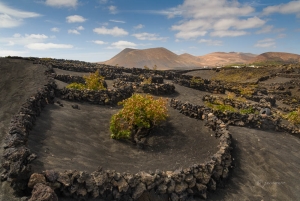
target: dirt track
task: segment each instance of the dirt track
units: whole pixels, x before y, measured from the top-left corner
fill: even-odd
[[[271,200],[300,200],[300,156],[299,152],[300,142],[299,138],[283,133],[260,131],[246,128],[234,127],[229,127],[234,140],[233,143],[234,150],[233,155],[235,159],[235,167],[230,178],[228,183],[224,189],[219,189],[214,193],[209,195],[209,200],[224,200],[228,201],[235,200],[262,200],[266,201]],[[0,59],[0,89],[1,93],[0,100],[0,135],[1,145],[3,145],[3,139],[7,130],[11,116],[17,111],[21,103],[39,88],[45,81],[43,73],[45,68],[27,63],[18,63],[19,59],[8,64],[6,59]],[[178,94],[177,99],[186,98],[182,101],[190,100],[195,104],[199,104],[198,100],[201,96],[198,90],[184,89],[184,97]],[[0,200],[5,200],[12,201],[17,199],[12,196],[12,192],[6,183],[1,183],[0,196]],[[0,149],[1,156],[4,149]],[[198,98],[194,99],[196,93]],[[177,89],[181,89],[176,84]],[[26,90],[23,89],[26,85]]]

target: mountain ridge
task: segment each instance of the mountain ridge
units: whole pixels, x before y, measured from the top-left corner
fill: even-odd
[[[156,65],[159,69],[163,70],[170,69],[176,69],[177,67],[186,68],[203,68],[204,66],[208,66],[212,67],[228,65],[233,64],[245,64],[262,62],[270,60],[278,60],[282,62],[300,62],[300,55],[291,53],[279,52],[268,52],[257,55],[256,54],[239,52],[213,52],[205,55],[199,56],[195,56],[188,53],[185,53],[178,55],[171,51],[163,47],[156,47],[158,48],[138,49],[126,48],[121,51],[113,57],[105,62],[100,62],[109,65],[115,65],[127,67],[132,68],[130,67],[142,68],[145,66],[151,68]]]

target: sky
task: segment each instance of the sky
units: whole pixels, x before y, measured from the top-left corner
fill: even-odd
[[[300,54],[300,0],[295,1],[281,0],[256,0],[252,1],[238,0],[0,0],[0,56],[45,57],[96,62],[108,60],[117,54],[125,48],[143,49],[159,47],[163,47],[177,54],[189,53],[195,56],[201,56],[213,52],[240,52],[258,54],[266,52],[286,52]]]

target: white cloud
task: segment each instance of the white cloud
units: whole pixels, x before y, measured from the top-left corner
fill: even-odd
[[[198,30],[192,31],[185,30],[181,31],[175,35],[178,38],[185,39],[189,39],[196,38],[200,36],[205,36],[207,32],[208,31],[200,31],[202,30],[196,31]]]
[[[135,37],[139,40],[150,40],[154,41],[155,40],[159,41],[163,41],[167,40],[167,37],[159,37],[159,35],[158,34],[154,34],[143,32],[145,33],[141,33],[133,34],[131,35]]]
[[[58,7],[73,7],[73,8],[77,6],[78,4],[78,0],[46,0],[45,4],[49,6]]]
[[[117,41],[119,42],[112,43],[111,46],[107,47],[107,49],[120,49],[131,48],[135,48],[137,45],[134,43],[127,41]]]
[[[296,14],[298,18],[299,16],[300,18],[300,2],[299,0],[297,1],[290,1],[289,3],[272,6],[269,6],[263,9],[263,14],[265,15],[269,15],[273,13],[290,14]]]
[[[99,3],[101,4],[105,4],[109,1],[107,0],[99,0]]]
[[[80,22],[78,23],[84,22],[87,20],[83,17],[78,15],[73,15],[71,16],[66,17],[66,21],[69,23],[73,23]]]
[[[79,32],[75,29],[71,30],[72,29],[68,30],[69,35],[70,34],[74,34],[79,35],[81,33]]]
[[[11,8],[0,2],[0,28],[9,28],[16,27],[21,25],[24,19],[28,18],[32,18],[41,16],[40,14],[33,12],[28,12],[15,9]]]
[[[271,32],[273,30],[273,26],[271,25],[269,25],[262,28],[262,29],[257,31],[256,34],[260,34],[267,33]]]
[[[49,37],[43,34],[31,34],[29,35],[25,34],[26,38],[31,39],[46,39]]]
[[[280,34],[276,37],[279,38],[285,38],[286,36],[286,34]]]
[[[210,33],[211,36],[218,37],[233,37],[245,35],[248,33],[244,31],[228,30],[217,30],[219,31],[214,31]]]
[[[232,0],[185,0],[183,4],[173,9],[176,15],[181,15],[184,20],[180,20],[178,24],[171,27],[171,30],[178,31],[178,32],[175,36],[182,39],[194,39],[205,35],[210,32],[211,36],[221,37],[230,36],[240,36],[248,33],[243,30],[248,29],[259,28],[265,24],[265,21],[255,16],[255,17],[252,16],[256,10],[248,4],[241,4],[236,0],[230,1]]]
[[[55,27],[51,28],[51,31],[54,32],[59,32],[61,30],[59,28]]]
[[[276,46],[275,40],[271,38],[265,38],[267,39],[260,40],[254,45],[255,47],[264,48],[275,48]]]
[[[117,20],[108,20],[111,22],[122,23],[127,23],[125,21]]]
[[[134,29],[141,29],[145,27],[143,24],[139,24],[136,26],[134,26]]]
[[[94,43],[99,45],[108,44],[106,42],[99,40],[95,40],[97,41],[91,41]]]
[[[84,30],[84,27],[82,26],[80,26],[75,29],[79,30]]]
[[[48,39],[49,37],[43,34],[25,34],[23,37],[21,34],[17,33],[10,37],[4,38],[0,38],[0,43],[8,43],[8,45],[26,45],[32,43],[37,43],[42,42]]]
[[[119,11],[117,11],[117,7],[115,6],[109,6],[108,8],[111,14],[115,14]]]
[[[32,43],[25,46],[29,49],[38,50],[58,49],[69,49],[73,48],[73,46],[68,44],[62,44],[46,43]]]
[[[12,50],[0,49],[0,56],[4,57],[7,56],[24,56],[28,53],[25,51],[20,51]]]
[[[197,42],[202,43],[204,43],[210,46],[220,46],[224,43],[222,41],[216,40],[206,39],[202,39]]]
[[[94,32],[98,34],[105,35],[119,36],[123,36],[128,35],[128,32],[121,28],[117,27],[115,27],[111,29],[105,28],[107,27],[102,26],[101,28],[97,28],[93,29]]]

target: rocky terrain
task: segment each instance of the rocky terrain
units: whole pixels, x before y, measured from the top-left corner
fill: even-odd
[[[285,120],[282,116],[300,108],[300,64],[289,64],[268,66],[257,68],[164,71],[135,68],[128,68],[82,62],[78,61],[15,57],[17,58],[4,58],[0,60],[1,94],[7,94],[0,97],[1,116],[1,181],[0,199],[5,200],[18,200],[22,195],[24,200],[157,200],[299,200],[299,158],[300,133],[299,126]],[[156,129],[151,137],[145,141],[147,146],[143,149],[109,139],[109,117],[121,108],[116,102],[129,97],[133,93],[149,93],[156,97],[164,97],[170,99],[168,108],[170,117],[166,123]],[[74,81],[83,83],[82,77],[97,70],[105,77],[106,91],[71,90],[64,87]],[[190,54],[181,56],[190,59]]]

